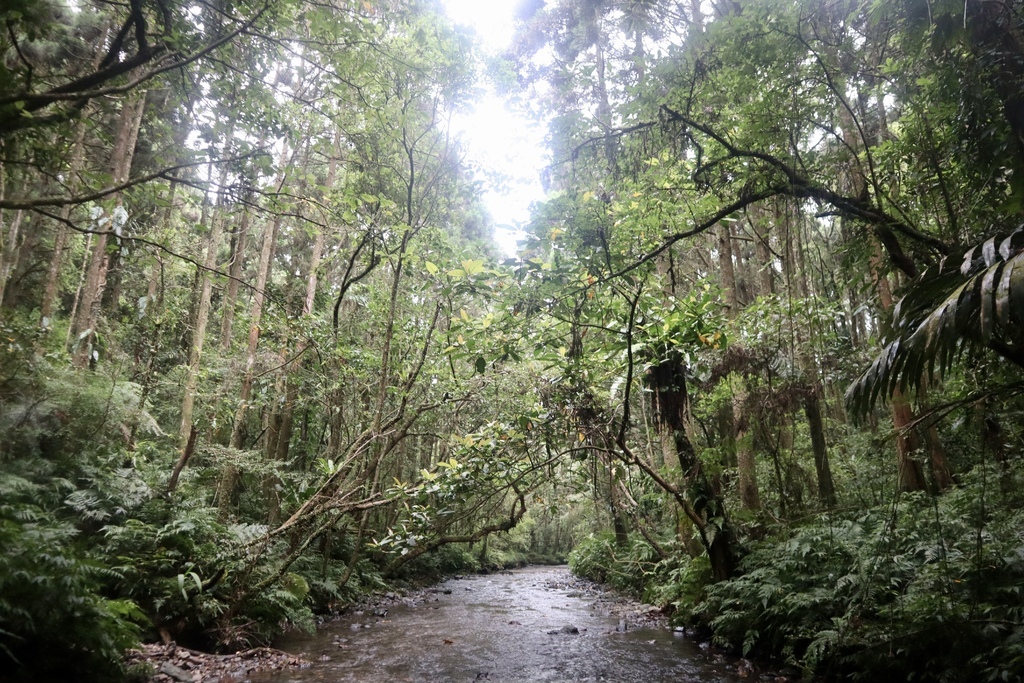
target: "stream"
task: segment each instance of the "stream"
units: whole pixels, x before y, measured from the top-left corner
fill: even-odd
[[[277,647],[312,662],[309,668],[247,676],[252,683],[326,683],[386,681],[445,682],[449,681],[548,682],[562,681],[669,682],[733,682],[757,680],[744,665],[701,650],[697,643],[666,627],[664,618],[651,607],[632,602],[571,575],[564,567],[533,567],[493,575],[456,577],[432,588],[402,597],[390,595],[383,603],[352,612],[326,624],[314,634],[291,634],[277,643]]]

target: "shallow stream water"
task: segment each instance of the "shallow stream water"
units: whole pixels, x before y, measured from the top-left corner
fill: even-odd
[[[566,567],[532,567],[502,574],[453,578],[427,591],[352,613],[325,625],[314,635],[293,634],[276,645],[313,663],[306,669],[248,676],[252,683],[449,681],[536,682],[576,681],[655,682],[659,681],[736,683],[757,677],[741,677],[734,664],[702,652],[696,643],[670,630],[650,608],[624,600],[571,576]]]

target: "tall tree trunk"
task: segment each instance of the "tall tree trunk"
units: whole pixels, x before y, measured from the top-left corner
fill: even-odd
[[[271,222],[265,227],[252,304],[244,370],[238,398],[239,404],[235,413],[229,446],[240,451],[244,445],[244,429],[253,381],[253,373],[260,334],[260,326],[272,261],[276,237],[282,221],[282,214],[276,214]],[[227,465],[222,473],[217,495],[221,518],[226,518],[237,488],[239,475],[237,468],[232,465]]]
[[[61,207],[54,237],[54,243],[44,287],[40,308],[40,324],[44,327],[48,326],[52,317],[53,307],[57,294],[65,247],[67,242],[68,232],[67,222],[70,218],[72,209],[71,204]],[[68,173],[68,188],[73,192],[78,185],[78,178],[84,162],[84,141],[86,130],[85,122],[80,120],[76,128],[75,139],[72,145],[71,158]]]
[[[615,465],[610,456],[602,456],[602,463],[608,475],[608,499],[611,512],[612,524],[616,545],[621,548],[625,548],[629,546],[628,525],[626,519],[625,501],[620,490],[621,484],[619,477],[619,470]]]
[[[274,458],[282,462],[287,459],[294,426],[294,410],[298,394],[299,382],[292,376],[288,381],[284,404],[282,405],[281,414],[280,433]],[[325,239],[322,231],[317,232],[310,259],[309,272],[307,279],[307,289],[303,307],[302,316],[307,317],[313,314],[314,301],[318,283],[318,272],[325,243]],[[301,368],[304,354],[310,341],[306,338],[302,338],[297,345],[295,354]]]
[[[228,273],[229,277],[222,306],[222,316],[220,336],[220,347],[225,352],[230,350],[232,341],[234,319],[243,268],[251,217],[251,212],[247,206],[243,206],[239,224],[233,235],[232,244],[231,261]]]
[[[299,393],[299,380],[287,370],[287,349],[282,354],[282,370],[285,385],[284,399],[277,412],[274,438],[268,441],[268,458],[282,463],[287,461],[294,427],[294,412]],[[325,245],[325,238],[323,230],[317,230],[309,260],[305,292],[300,319],[305,319],[312,315],[318,284],[319,270]],[[268,501],[268,523],[273,526],[279,522],[280,500],[277,491],[279,483],[276,476],[264,483]],[[329,190],[333,188],[336,177],[338,158],[340,151],[340,130],[335,135],[332,152],[324,185]],[[304,362],[304,355],[309,343],[308,338],[302,337],[298,342],[295,350],[296,364],[300,369]],[[308,163],[308,147],[304,164]]]
[[[614,126],[612,109],[607,87],[606,66],[606,37],[603,30],[602,23],[603,9],[599,3],[595,3],[593,9],[592,25],[596,36],[594,45],[595,53],[596,86],[597,104],[597,118],[606,131],[611,131]],[[617,144],[615,136],[609,135],[604,138],[604,143],[607,167],[614,176],[617,166]]]
[[[735,449],[737,476],[737,487],[742,506],[749,510],[761,510],[761,504],[757,479],[754,441],[750,421],[750,409],[746,406],[748,393],[745,378],[734,373],[729,379],[732,389],[733,433],[732,437]]]
[[[915,458],[919,446],[917,438],[911,426],[914,418],[909,401],[900,389],[896,386],[890,402],[894,428],[897,433],[896,445],[897,451],[898,487],[903,491],[926,490],[927,484],[921,462]],[[870,259],[870,268],[881,309],[887,314],[892,313],[893,303],[891,289],[884,265],[883,247],[877,237],[874,241],[874,253]],[[839,107],[839,114],[844,140],[851,150],[862,150],[870,141],[862,138],[853,113],[847,105]],[[853,196],[869,198],[869,183],[859,159],[851,158],[848,162],[848,184]],[[837,88],[837,94],[843,95],[843,91]]]
[[[919,449],[918,440],[912,426],[914,418],[909,400],[897,386],[893,391],[890,403],[894,428],[897,434],[896,443],[897,448],[898,486],[901,491],[920,491],[928,488],[921,462],[915,457]],[[883,270],[881,246],[876,244],[876,252],[872,259],[872,270],[879,299],[883,312],[891,312],[894,304],[888,279]]]
[[[749,510],[761,510],[761,504],[756,469],[756,452],[751,423],[751,409],[748,405],[749,390],[747,377],[741,372],[731,373],[729,379],[732,397],[733,431],[731,438],[735,451],[737,478],[737,486],[742,506]],[[761,213],[759,208],[748,222],[755,239],[755,265],[757,269],[756,278],[761,295],[767,296],[772,293],[772,275],[771,254],[767,247],[768,233],[768,226],[764,225],[759,229],[754,216]],[[730,317],[734,320],[739,313],[738,309],[731,309]],[[735,283],[728,289],[735,291]]]
[[[123,198],[120,192],[107,199],[97,226],[100,232],[95,237],[84,281],[76,318],[72,327],[77,340],[73,355],[73,362],[76,367],[85,367],[96,360],[95,340],[109,263],[108,243],[110,235],[124,220]],[[128,95],[121,109],[110,161],[113,185],[119,185],[127,180],[144,111],[146,97],[144,92],[134,92]]]
[[[221,245],[224,221],[221,213],[223,201],[211,208],[204,201],[203,223],[210,225],[203,264],[200,275],[201,281],[195,327],[193,333],[182,403],[179,433],[179,449],[184,453],[193,430],[193,411],[202,356],[210,313],[213,281],[212,272],[217,268],[217,256]],[[228,165],[223,164],[221,170],[218,187],[225,188],[227,179]]]
[[[775,293],[774,278],[774,256],[771,251],[770,240],[771,229],[767,222],[768,216],[763,210],[757,207],[752,207],[749,212],[752,216],[749,222],[755,241],[755,250],[757,266],[758,295],[768,297]]]
[[[824,507],[831,508],[835,506],[837,502],[833,476],[831,472],[820,402],[820,382],[814,381],[803,401],[804,414],[808,422],[816,473],[819,500]]]
[[[932,481],[936,491],[943,491],[951,487],[956,483],[945,450],[938,433],[936,422],[932,420],[924,430],[924,435],[928,453],[932,477]],[[920,405],[927,406],[928,402],[928,388],[926,383],[922,382],[918,395]]]
[[[20,228],[24,213],[22,210],[16,210],[5,232],[2,217],[0,216],[0,261],[0,306],[3,306],[8,280],[18,258],[20,243]]]
[[[656,423],[672,435],[674,451],[679,463],[690,507],[686,515],[694,522],[703,546],[709,557],[715,580],[725,580],[734,575],[738,560],[735,534],[727,515],[724,501],[708,479],[687,432],[688,399],[686,386],[685,365],[681,359],[673,357],[651,367],[647,373],[647,381],[654,394]]]
[[[837,503],[834,481],[831,471],[821,403],[823,393],[820,375],[814,359],[813,344],[817,331],[800,329],[794,336],[798,347],[794,352],[803,373],[807,389],[802,401],[803,412],[808,424],[815,467],[818,498],[823,507],[832,509]],[[791,211],[791,204],[786,204],[784,216],[780,216],[779,223],[785,226],[786,269],[787,287],[791,295],[795,292],[798,298],[806,302],[811,301],[809,280],[803,248],[802,232],[803,222],[798,212]],[[796,212],[796,226],[792,220]]]
[[[736,287],[736,278],[733,254],[731,231],[728,223],[724,222],[719,224],[718,233],[718,248],[719,264],[721,275],[721,287],[730,319],[734,319],[738,314],[738,307]]]

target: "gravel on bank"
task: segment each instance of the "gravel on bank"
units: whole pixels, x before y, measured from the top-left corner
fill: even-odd
[[[297,657],[273,648],[262,647],[227,655],[208,654],[172,644],[147,644],[138,649],[130,650],[126,656],[126,664],[130,671],[150,670],[151,674],[145,680],[149,683],[228,683],[242,680],[249,674],[256,671],[278,670],[308,667],[308,663]]]

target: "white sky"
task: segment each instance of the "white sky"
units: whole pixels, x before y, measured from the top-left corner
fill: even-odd
[[[475,166],[478,179],[484,182],[483,201],[498,227],[495,236],[498,243],[507,254],[514,255],[516,248],[517,231],[499,226],[515,226],[528,221],[530,204],[543,198],[540,176],[541,171],[549,162],[548,152],[544,145],[545,127],[510,109],[486,84],[485,93],[470,111],[456,116],[453,123],[466,143],[470,162]],[[513,34],[514,12],[519,0],[442,0],[448,15],[455,23],[472,27],[487,53],[499,53],[510,43]]]

